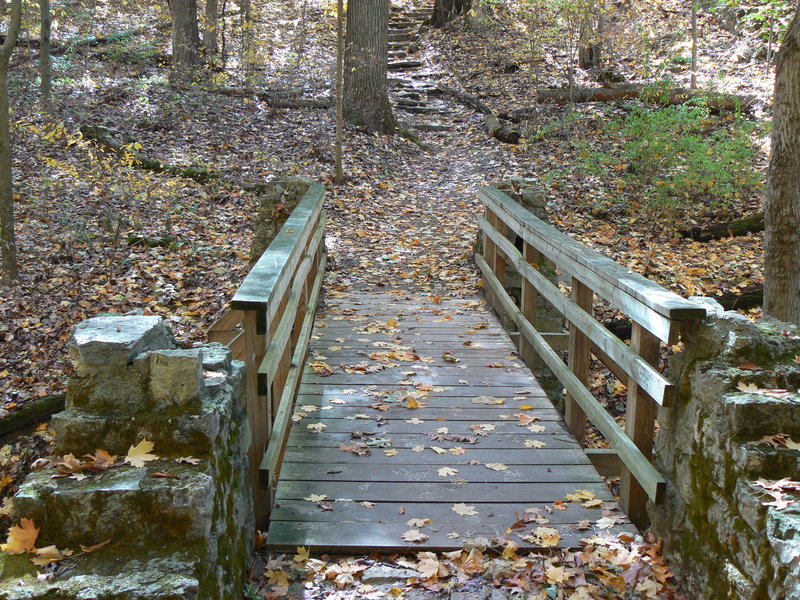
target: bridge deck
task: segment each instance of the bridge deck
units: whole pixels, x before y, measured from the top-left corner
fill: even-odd
[[[267,541],[269,550],[293,550],[297,546],[311,546],[314,551],[351,552],[458,549],[508,535],[520,547],[574,547],[580,539],[604,531],[635,531],[617,508],[609,491],[526,366],[517,357],[509,338],[481,299],[433,300],[386,294],[331,297],[321,309],[311,343],[311,351],[295,409],[295,417],[276,494]],[[404,539],[412,529],[421,533],[418,543]],[[579,500],[568,496],[584,489]]]

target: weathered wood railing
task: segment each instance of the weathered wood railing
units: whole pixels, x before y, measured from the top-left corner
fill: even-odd
[[[657,406],[669,406],[676,398],[676,389],[656,368],[659,359],[660,341],[675,344],[683,327],[705,316],[704,308],[673,293],[578,243],[533,215],[500,191],[486,186],[479,194],[487,210],[480,222],[483,238],[483,255],[477,254],[476,261],[483,274],[485,294],[496,311],[505,314],[515,322],[520,333],[520,354],[527,362],[535,351],[564,385],[567,394],[565,419],[576,439],[583,440],[587,416],[603,435],[622,464],[621,500],[626,513],[637,523],[645,523],[647,498],[659,502],[663,497],[665,482],[651,462]],[[628,386],[625,429],[621,428],[587,388],[592,353]],[[547,338],[535,329],[537,293],[563,315],[569,324],[568,364],[564,363]],[[632,320],[631,346],[620,340],[594,318],[592,309],[594,293]],[[571,299],[537,270],[543,256],[558,265],[561,273],[571,277]],[[521,275],[522,287],[520,307],[503,288],[508,264]],[[518,250],[514,240],[522,240],[522,251]]]
[[[299,385],[325,269],[326,257],[324,238],[325,218],[323,211],[324,189],[323,185],[312,185],[299,203],[268,248],[251,270],[233,297],[230,311],[216,322],[208,332],[209,341],[219,341],[231,347],[234,357],[247,362],[247,409],[252,437],[249,455],[251,480],[255,496],[256,523],[263,528],[267,517],[289,430],[293,404]]]

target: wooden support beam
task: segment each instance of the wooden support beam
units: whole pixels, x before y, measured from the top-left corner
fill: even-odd
[[[590,340],[574,323],[570,323],[568,364],[570,369],[581,383],[588,388],[590,360]],[[567,392],[565,406],[565,420],[570,431],[579,442],[583,441],[585,433],[586,421],[586,415],[571,395]],[[577,279],[573,279],[572,286],[572,294],[575,305],[588,314],[592,314],[593,291]]]
[[[651,459],[652,454],[657,406],[651,397],[635,382],[629,381],[628,388],[625,432],[646,458]],[[637,526],[644,528],[648,522],[646,507],[648,496],[629,469],[623,467],[620,493],[623,509]],[[638,324],[633,323],[631,346],[636,353],[651,364],[656,364],[659,359],[660,347],[658,339]]]

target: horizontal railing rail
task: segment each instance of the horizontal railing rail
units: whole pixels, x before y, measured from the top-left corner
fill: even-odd
[[[267,249],[253,267],[233,297],[230,310],[208,330],[208,339],[229,345],[234,357],[246,363],[247,409],[251,433],[250,474],[254,492],[257,524],[263,526],[267,518],[289,431],[292,409],[306,357],[315,313],[322,285],[326,261],[325,243],[324,186],[317,184],[310,187]]]
[[[645,522],[647,499],[662,501],[665,481],[651,462],[657,406],[671,406],[676,400],[676,387],[657,369],[661,342],[676,344],[683,328],[707,314],[702,306],[679,296],[577,242],[535,216],[496,188],[484,187],[479,193],[487,211],[480,221],[484,252],[475,256],[483,277],[487,298],[496,310],[512,320],[519,331],[520,355],[529,362],[534,353],[542,359],[566,389],[565,418],[569,429],[578,440],[583,440],[587,417],[604,436],[621,463],[621,498],[624,509],[635,522]],[[620,426],[588,390],[590,358],[592,354],[628,386],[625,429]],[[561,314],[569,325],[568,364],[553,347],[552,335],[543,334],[535,329],[537,296],[541,296]],[[632,323],[631,344],[624,343],[594,318],[592,307],[595,294],[629,317]],[[571,276],[571,298],[539,270],[543,258],[550,259],[563,275]],[[504,287],[508,267],[517,271],[523,281],[519,307]]]

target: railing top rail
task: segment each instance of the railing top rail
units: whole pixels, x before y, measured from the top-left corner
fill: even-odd
[[[322,210],[325,187],[320,184],[314,184],[308,190],[267,249],[253,267],[233,297],[231,304],[233,310],[267,310],[276,295],[276,290],[280,287],[278,283],[286,277],[292,263],[291,259],[299,247],[307,241],[313,230]]]
[[[535,248],[558,264],[562,264],[574,276],[574,270],[570,268],[570,262],[579,265],[657,313],[670,320],[686,320],[701,319],[706,316],[706,309],[697,303],[687,300],[640,275],[629,270],[610,259],[582,245],[567,235],[541,220],[499,190],[488,186],[481,188],[480,194],[487,206],[518,234],[523,230],[532,236]]]

